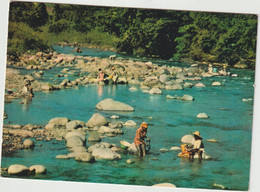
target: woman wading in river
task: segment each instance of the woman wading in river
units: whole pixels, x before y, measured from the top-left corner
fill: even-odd
[[[147,132],[148,126],[149,125],[145,122],[143,122],[140,127],[136,132],[136,137],[135,135],[134,143],[137,149],[139,156],[141,157],[146,155],[146,145],[145,140]]]

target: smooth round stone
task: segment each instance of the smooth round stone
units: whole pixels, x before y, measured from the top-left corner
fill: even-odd
[[[31,139],[27,139],[23,142],[24,148],[29,149],[30,148],[34,148],[34,141],[31,140]]]
[[[18,164],[14,164],[14,165],[9,166],[8,170],[8,174],[17,175],[26,175],[30,172],[29,168],[23,165]]]
[[[170,148],[170,150],[177,151],[177,150],[181,150],[181,148],[177,146],[174,146]]]
[[[126,162],[126,163],[131,164],[135,163],[136,162],[132,159],[128,159]]]
[[[165,148],[161,148],[160,151],[160,152],[164,153],[169,151],[169,150]]]
[[[58,155],[57,154],[56,159],[69,159],[68,155]]]
[[[47,168],[45,166],[41,165],[33,165],[29,167],[30,171],[36,170],[35,171],[35,173],[38,174],[46,174],[47,170]]]
[[[209,116],[205,113],[199,113],[197,116],[197,118],[209,118]]]
[[[169,183],[158,183],[160,184],[151,185],[154,187],[171,187],[175,188],[177,187],[173,184]]]

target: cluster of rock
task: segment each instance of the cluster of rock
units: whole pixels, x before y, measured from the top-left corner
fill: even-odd
[[[85,125],[85,129],[79,128],[75,129],[76,125],[77,124],[73,123],[73,130],[69,130],[64,137],[68,150],[70,153],[66,155],[59,155],[55,158],[62,159],[75,158],[75,160],[85,162],[92,163],[99,159],[103,159],[112,160],[121,159],[121,155],[116,152],[120,151],[122,152],[120,147],[118,147],[114,144],[104,143],[105,142],[100,142],[102,137],[109,136],[115,136],[117,134],[123,134],[122,128],[123,126],[121,122],[114,121],[110,122],[102,115],[96,112],[89,120]],[[48,129],[63,129],[68,130],[68,124],[74,121],[68,121],[64,119],[59,118],[60,120],[58,124],[57,118],[50,121],[46,127]],[[86,140],[91,143],[92,141],[96,143],[87,148],[86,144]],[[88,130],[88,136],[86,139],[86,130]],[[66,128],[63,128],[65,124]],[[61,131],[59,134],[63,134]]]
[[[8,174],[13,175],[17,175],[24,176],[29,175],[42,174],[46,174],[47,172],[47,168],[45,166],[41,165],[33,165],[29,167],[27,167],[23,165],[17,164],[12,164],[14,165],[10,165],[7,170]]]
[[[35,144],[32,138],[34,138],[34,140],[44,140],[46,136],[45,135],[44,129],[40,126],[36,125],[28,124],[24,126],[20,125],[4,125],[3,128],[3,132],[2,155],[5,156],[10,154],[20,149],[31,149],[33,148]]]
[[[190,88],[194,86],[197,87],[206,87],[202,82],[194,83],[194,81],[200,81],[204,77],[210,77],[214,75],[221,75],[218,73],[211,74],[206,72],[207,70],[196,64],[189,66],[191,67],[184,68],[172,66],[159,66],[150,62],[143,62],[124,59],[119,57],[107,58],[102,59],[97,57],[78,56],[72,55],[60,54],[56,52],[47,53],[39,52],[34,55],[25,54],[21,56],[19,62],[14,62],[8,61],[8,65],[22,66],[29,70],[34,69],[35,71],[30,75],[23,76],[21,75],[16,76],[17,71],[8,68],[7,73],[6,90],[10,93],[6,95],[9,99],[16,98],[22,95],[21,91],[24,85],[23,80],[30,80],[32,83],[32,87],[34,91],[46,91],[57,90],[67,88],[77,87],[81,85],[85,85],[91,83],[104,85],[104,82],[98,82],[98,69],[101,68],[108,76],[113,74],[112,68],[117,73],[118,77],[115,83],[120,84],[129,84],[133,86],[129,89],[132,91],[137,91],[136,86],[140,86],[140,89],[151,94],[162,94],[162,89],[173,90],[177,90]],[[41,82],[35,79],[40,78],[44,75],[45,71],[54,67],[60,67],[64,68],[59,72],[61,73],[54,75],[58,78],[66,78],[60,83],[56,79],[53,84]],[[68,77],[69,74],[76,74],[75,69],[81,71],[77,75],[81,76],[71,81]],[[223,84],[219,82],[213,82],[211,86],[220,86]],[[110,83],[114,82],[108,78]]]

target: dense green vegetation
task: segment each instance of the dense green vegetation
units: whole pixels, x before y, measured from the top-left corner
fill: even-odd
[[[253,68],[255,64],[257,26],[257,15],[212,13],[200,12],[177,11],[142,9],[99,7],[69,5],[49,4],[35,3],[13,2],[10,6],[8,46],[8,54],[19,55],[29,50],[33,51],[46,50],[53,45],[60,43],[64,43],[71,44],[77,42],[78,44],[96,46],[103,48],[112,48],[122,52],[140,56],[156,57],[178,61],[187,58],[197,61],[201,61],[227,63],[231,66],[238,63],[245,64],[249,67]]]

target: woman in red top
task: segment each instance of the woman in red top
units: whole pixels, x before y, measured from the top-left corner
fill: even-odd
[[[143,122],[140,127],[136,132],[136,137],[135,135],[134,143],[137,149],[138,153],[140,157],[146,155],[146,144],[144,138],[145,140],[147,132],[148,124],[145,122]]]

